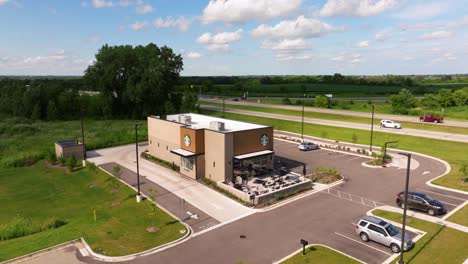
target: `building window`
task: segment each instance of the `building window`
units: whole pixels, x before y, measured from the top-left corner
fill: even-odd
[[[168,146],[166,146],[166,150],[168,150]]]
[[[215,167],[215,161],[213,161],[213,167]]]
[[[159,141],[157,145],[159,148],[160,146]]]
[[[150,144],[152,144],[152,140],[150,140]]]
[[[186,170],[192,170],[193,168],[193,158],[190,158],[182,157],[182,168]]]

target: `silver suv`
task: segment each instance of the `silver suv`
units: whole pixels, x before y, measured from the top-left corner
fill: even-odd
[[[366,242],[371,240],[384,245],[390,247],[394,253],[400,253],[400,248],[402,235],[400,231],[395,227],[389,223],[383,220],[376,217],[370,216],[364,216],[358,223],[356,226],[356,233],[360,236],[361,240]],[[410,250],[414,245],[414,243],[409,235],[405,233],[404,246],[404,251]]]

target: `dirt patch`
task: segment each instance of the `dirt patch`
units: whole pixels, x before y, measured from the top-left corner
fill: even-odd
[[[120,202],[118,201],[113,201],[111,205],[113,207],[120,205]]]
[[[95,188],[96,185],[95,184],[91,184],[87,187],[91,189],[94,188]]]
[[[114,190],[113,188],[111,192],[113,193],[117,193],[121,190],[117,188],[114,188]]]
[[[153,233],[158,231],[160,229],[158,227],[150,226],[152,227],[147,227],[146,230],[148,232]]]

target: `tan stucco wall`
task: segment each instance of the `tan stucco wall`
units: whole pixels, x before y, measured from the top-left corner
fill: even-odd
[[[180,148],[180,127],[183,125],[178,123],[159,119],[152,117],[148,117],[148,135],[149,153],[154,156],[167,161],[172,162],[180,166],[181,160],[179,156],[172,153],[169,151]]]
[[[223,181],[226,179],[232,180],[233,138],[233,133],[226,133],[226,134],[214,131],[209,130],[205,130],[205,177],[210,179],[214,181]]]
[[[243,131],[233,132],[234,136],[234,155],[239,155],[254,152],[265,150],[273,150],[273,127],[266,127],[264,128],[255,129]],[[268,135],[269,141],[268,145],[262,146],[260,142],[260,137],[264,134]]]

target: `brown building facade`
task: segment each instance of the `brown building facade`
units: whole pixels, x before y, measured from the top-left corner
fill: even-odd
[[[266,173],[273,169],[273,131],[272,127],[218,118],[190,113],[190,114],[169,115],[166,119],[150,116],[148,120],[148,132],[149,154],[180,166],[180,173],[194,179],[205,177],[215,181],[232,181],[238,176],[245,178],[257,174]]]

